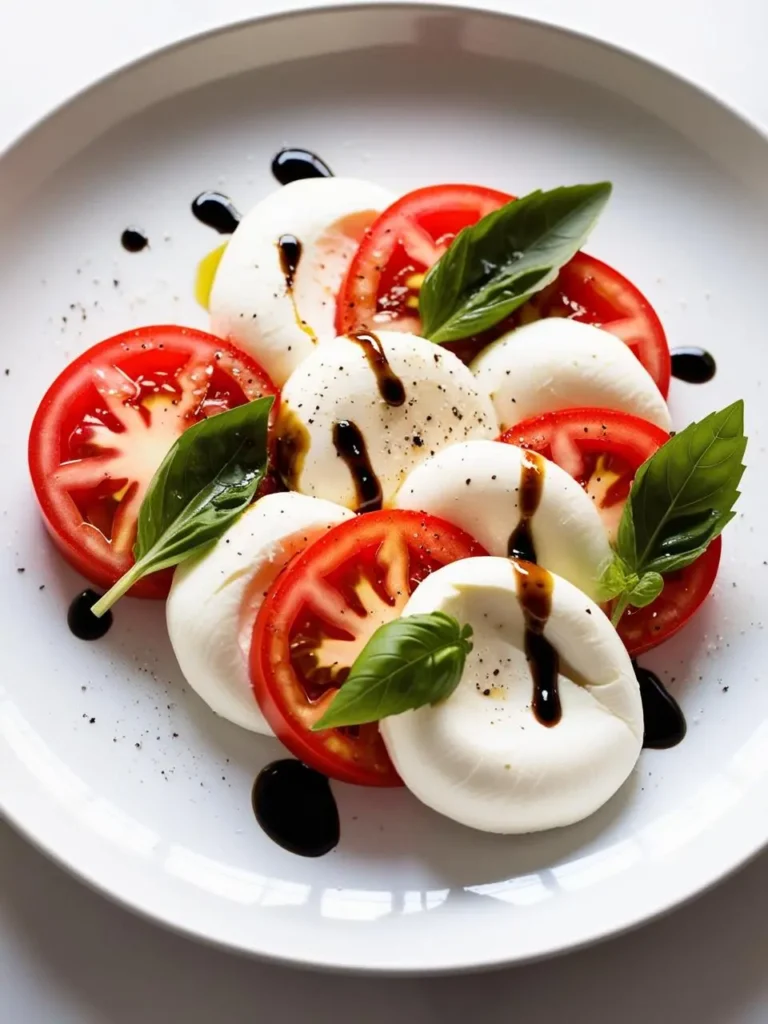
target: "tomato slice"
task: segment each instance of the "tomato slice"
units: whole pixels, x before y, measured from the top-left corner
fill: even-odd
[[[486,554],[485,550],[462,530],[436,517],[402,509],[367,513],[336,526],[292,561],[273,584],[260,608],[254,628],[250,652],[251,679],[259,705],[279,739],[296,757],[324,774],[341,781],[372,786],[401,785],[375,723],[313,733],[310,726],[319,719],[346,678],[358,653],[379,626],[396,617],[419,582],[439,567],[459,559]]]
[[[555,282],[534,296],[512,316],[514,324],[519,325],[548,317],[565,317],[602,327],[626,343],[654,380],[663,396],[667,398],[671,376],[671,358],[665,334],[659,318],[648,300],[629,280],[607,264],[581,251],[562,268]]]
[[[138,511],[150,480],[171,445],[184,430],[200,420],[262,396],[276,394],[276,389],[259,365],[231,345],[203,332],[175,326],[140,328],[106,340],[90,348],[67,367],[45,393],[31,426],[28,454],[33,485],[46,526],[64,557],[80,572],[99,587],[108,588],[131,567]],[[141,579],[130,591],[134,597],[164,597],[170,584],[170,570]]]
[[[505,431],[499,440],[534,450],[559,465],[580,483],[595,502],[609,534],[613,540],[636,471],[670,436],[662,429],[638,417],[612,410],[589,408],[574,408],[530,418]],[[712,588],[720,562],[721,542],[718,537],[696,562],[684,569],[666,576],[663,593],[650,605],[642,609],[627,609],[619,624],[618,631],[631,655],[636,656],[658,645],[678,631],[696,612]]]
[[[480,186],[457,184],[446,184],[418,189],[404,196],[380,214],[361,243],[349,267],[337,299],[336,327],[339,335],[367,329],[401,330],[421,334],[421,323],[418,314],[418,295],[424,273],[435,263],[460,231],[511,200],[508,194]]]

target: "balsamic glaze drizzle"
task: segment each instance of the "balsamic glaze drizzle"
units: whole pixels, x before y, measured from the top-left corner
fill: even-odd
[[[221,234],[233,234],[241,219],[241,215],[229,198],[220,193],[213,191],[205,191],[198,195],[191,204],[192,213],[200,222]]]
[[[145,234],[140,230],[136,228],[127,228],[122,232],[121,239],[121,243],[124,249],[129,252],[134,253],[140,252],[149,245],[149,240]]]
[[[285,234],[280,236],[277,243],[281,269],[285,279],[287,290],[292,290],[296,271],[302,254],[302,246],[300,241],[294,236],[290,234]]]
[[[100,639],[108,632],[113,622],[113,616],[111,611],[107,611],[104,615],[98,618],[92,614],[91,609],[102,595],[89,588],[82,591],[74,597],[68,609],[67,618],[68,627],[74,636],[81,640],[90,641]]]
[[[538,453],[525,450],[521,467],[519,494],[520,520],[510,535],[507,544],[507,555],[534,563],[537,559],[531,529],[531,521],[540,503],[544,480],[545,462]]]
[[[382,493],[380,483],[371,465],[364,439],[358,427],[351,421],[344,420],[333,423],[333,443],[337,453],[345,462],[353,478],[357,497],[356,511],[360,513],[380,510],[382,505]]]
[[[287,185],[295,181],[311,178],[330,177],[334,174],[323,160],[308,150],[296,148],[284,148],[277,153],[272,162],[271,169],[274,176],[281,185]]]
[[[680,743],[686,735],[687,727],[684,715],[678,703],[667,690],[657,675],[648,669],[641,667],[633,660],[633,666],[640,689],[644,718],[644,733],[643,748],[667,749]]]
[[[532,563],[512,562],[516,575],[516,587],[525,622],[524,647],[533,682],[532,710],[538,722],[547,727],[555,726],[560,720],[562,713],[558,687],[559,655],[543,634],[551,609],[553,581],[550,573]]]
[[[369,365],[375,375],[380,396],[387,405],[393,407],[398,407],[404,404],[406,396],[405,388],[402,381],[394,372],[389,363],[380,340],[375,334],[368,332],[350,335],[350,339],[356,343],[362,348]]]
[[[252,805],[257,821],[269,838],[288,851],[304,857],[319,857],[329,852],[339,843],[340,825],[337,806],[327,778],[297,760],[283,759],[267,765],[259,774],[253,786]]]
[[[694,384],[706,383],[714,377],[716,372],[716,361],[710,353],[701,348],[692,346],[674,349],[671,354],[672,374],[675,378]]]

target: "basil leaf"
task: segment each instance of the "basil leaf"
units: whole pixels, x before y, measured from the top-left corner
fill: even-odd
[[[135,565],[92,607],[93,615],[101,616],[143,576],[177,564],[216,540],[252,500],[265,471],[267,456],[267,427],[273,397],[265,397],[203,420],[186,430],[174,443],[150,482],[138,515],[137,539],[134,547]]]
[[[487,330],[508,316],[532,295],[552,282],[560,269],[582,247],[611,193],[610,182],[556,188],[546,192],[539,190],[509,203],[461,231],[439,260],[428,271],[420,292],[419,307],[423,335],[436,343],[455,341]]]
[[[611,619],[616,624],[628,605],[643,607],[655,600],[664,585],[661,575],[684,568],[699,558],[734,516],[733,507],[739,495],[738,489],[744,470],[743,459],[747,443],[743,428],[743,401],[739,401],[686,427],[657,450],[638,470],[620,520],[614,560],[604,571],[600,582],[607,597],[617,598]]]
[[[472,650],[470,625],[461,626],[457,620],[441,612],[436,612],[398,618],[378,628],[355,661],[347,678],[323,716],[313,727],[314,731],[343,726],[358,725],[374,721],[428,704],[434,704],[449,697],[460,681],[467,654]]]

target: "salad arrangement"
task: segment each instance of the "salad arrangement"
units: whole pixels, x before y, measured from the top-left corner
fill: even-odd
[[[567,825],[596,811],[621,787],[645,746],[666,746],[683,736],[682,718],[654,719],[662,684],[633,660],[675,634],[701,607],[718,573],[722,531],[734,514],[746,444],[741,401],[675,431],[666,400],[672,372],[700,382],[715,372],[712,357],[689,348],[671,357],[661,322],[641,292],[617,271],[581,250],[612,191],[609,183],[568,186],[518,197],[477,186],[440,184],[396,198],[373,183],[332,177],[325,164],[286,152],[275,161],[283,176],[295,164],[298,176],[240,218],[226,206],[229,240],[202,263],[196,294],[209,307],[212,334],[176,326],[144,327],[97,344],[70,364],[46,393],[33,421],[29,452],[33,484],[48,531],[65,558],[98,588],[75,598],[69,624],[85,640],[104,635],[120,597],[165,598],[169,636],[185,678],[216,713],[253,732],[275,735],[296,759],[265,768],[254,789],[255,812],[269,834],[295,853],[323,853],[339,839],[335,806],[323,777],[373,787],[406,785],[422,802],[468,827],[512,834]],[[206,192],[194,205],[201,220],[217,209],[217,196]]]

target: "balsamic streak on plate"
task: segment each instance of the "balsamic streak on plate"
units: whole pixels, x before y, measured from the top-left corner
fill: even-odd
[[[714,377],[716,372],[716,363],[714,357],[704,349],[697,347],[681,347],[671,351],[672,375],[676,378],[692,384],[706,383]]]
[[[233,234],[242,218],[240,214],[229,197],[214,191],[205,191],[198,195],[191,204],[192,213],[200,222],[221,234]]]
[[[330,177],[334,174],[327,165],[316,155],[308,150],[297,148],[284,148],[277,153],[272,162],[271,167],[272,172],[277,181],[284,186],[296,181],[309,178]]]
[[[666,689],[660,679],[652,671],[639,666],[634,659],[632,663],[639,684],[644,716],[644,748],[665,749],[675,746],[681,742],[686,735],[687,727],[683,712],[676,701]]]
[[[253,808],[257,821],[269,838],[288,851],[304,857],[318,857],[330,852],[339,842],[340,826],[337,806],[327,778],[297,760],[283,759],[267,765],[259,774],[254,784],[252,795]]]
[[[98,618],[90,612],[93,606],[102,595],[91,589],[87,589],[75,596],[68,609],[67,620],[68,626],[73,635],[79,639],[89,641],[99,639],[107,633],[113,623],[113,616],[111,611],[106,612],[102,617]]]
[[[126,228],[121,235],[121,243],[124,249],[132,253],[136,253],[141,251],[148,246],[149,240],[145,234],[140,230],[136,228]]]

